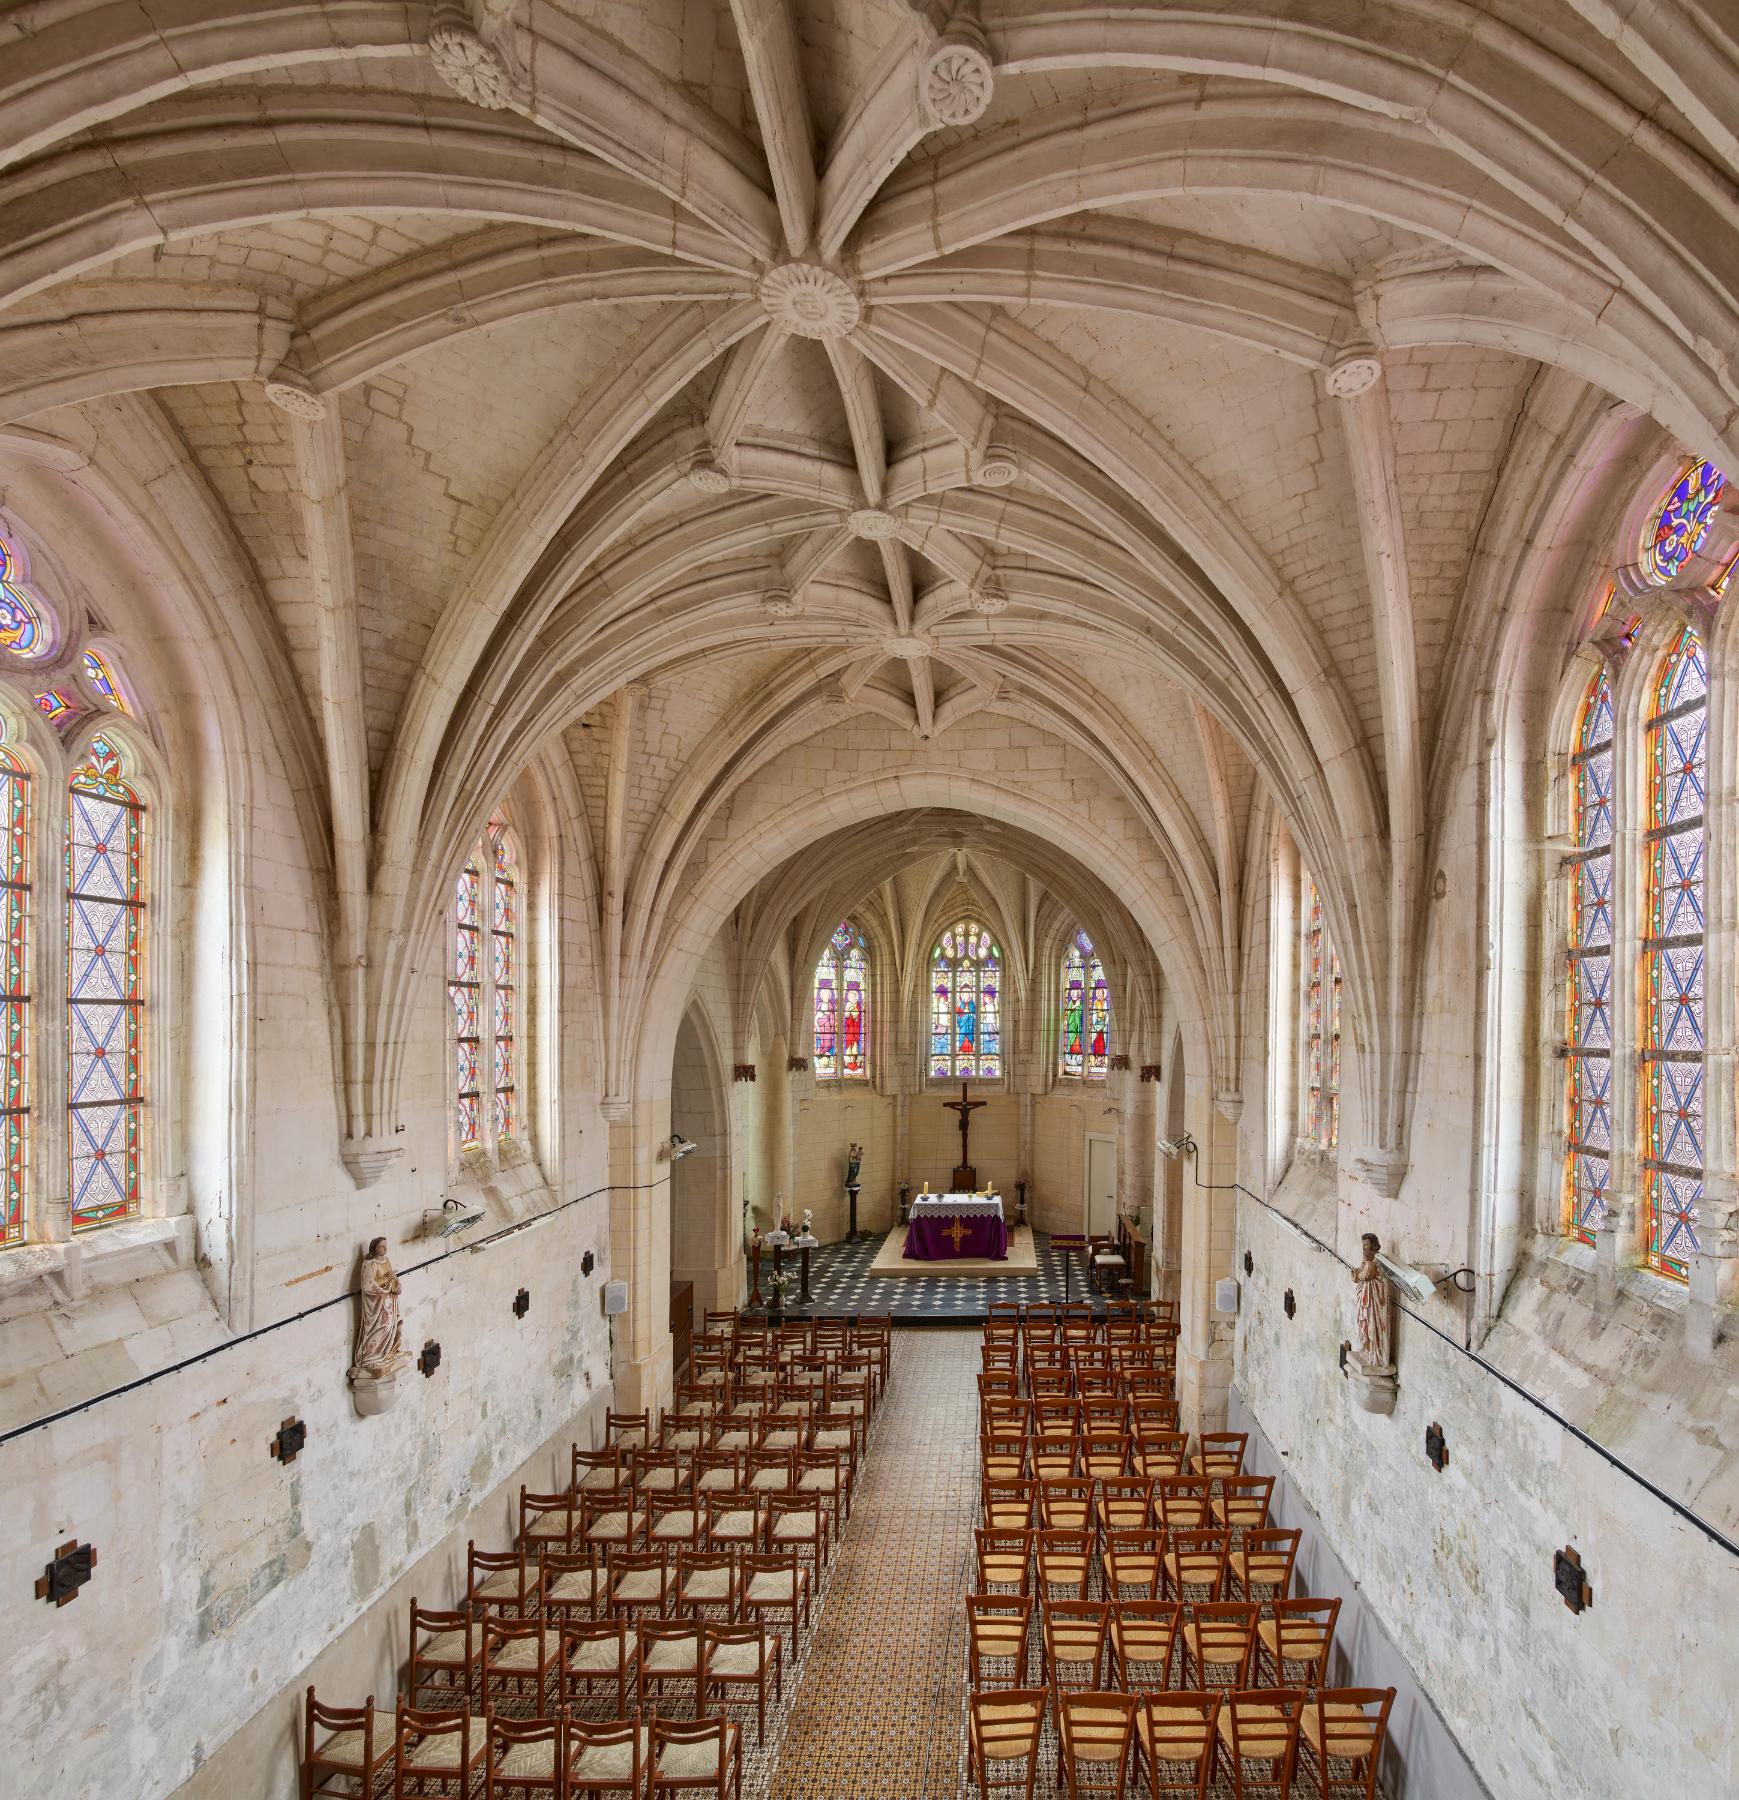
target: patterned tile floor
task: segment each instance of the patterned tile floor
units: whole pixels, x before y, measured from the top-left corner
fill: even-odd
[[[962,1596],[968,1590],[977,1499],[976,1388],[981,1336],[973,1329],[895,1333],[893,1373],[855,1496],[850,1526],[833,1561],[826,1607],[783,1736],[768,1792],[769,1800],[941,1800],[964,1792],[963,1725],[966,1641]]]
[[[789,1305],[785,1312],[792,1317],[844,1317],[863,1313],[888,1314],[898,1323],[983,1323],[991,1301],[1053,1302],[1088,1299],[1080,1254],[1053,1250],[1048,1234],[1034,1233],[1039,1274],[1025,1277],[872,1276],[868,1273],[886,1235],[878,1234],[825,1246],[812,1254],[809,1306]],[[763,1278],[771,1271],[770,1258],[763,1261]]]

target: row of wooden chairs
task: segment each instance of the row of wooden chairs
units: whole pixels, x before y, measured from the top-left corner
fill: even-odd
[[[1036,1592],[1039,1598],[1086,1599],[1094,1595],[1152,1600],[1198,1596],[1213,1601],[1234,1597],[1256,1602],[1286,1596],[1302,1538],[1297,1528],[1265,1527],[1248,1529],[1236,1542],[1226,1527],[1189,1528],[1142,1527],[1109,1528],[1097,1535],[1085,1528],[1015,1529],[983,1527],[974,1532],[977,1573],[982,1590],[1010,1588],[1022,1595]]]
[[[981,1480],[981,1504],[986,1525],[1009,1529],[1042,1528],[1113,1529],[1158,1525],[1170,1529],[1221,1525],[1234,1532],[1265,1528],[1269,1523],[1274,1481],[1268,1476],[1181,1474],[1159,1476],[1072,1474],[1039,1476],[988,1475]]]
[[[438,1794],[481,1792],[485,1800],[577,1800],[577,1796],[610,1794],[640,1800],[710,1791],[720,1800],[728,1793],[741,1800],[743,1758],[740,1727],[720,1715],[681,1723],[653,1712],[600,1721],[580,1721],[563,1713],[529,1720],[409,1707],[401,1699],[395,1711],[376,1710],[372,1695],[361,1709],[336,1708],[320,1702],[312,1686],[305,1695],[302,1800],[374,1795],[384,1780],[395,1800]]]
[[[1241,1602],[1183,1603],[1165,1600],[1046,1600],[1039,1606],[1030,1595],[985,1592],[967,1595],[969,1684],[982,1688],[999,1685],[987,1662],[1009,1662],[1007,1685],[1026,1686],[1035,1650],[1039,1677],[1059,1693],[1071,1687],[1117,1687],[1131,1692],[1186,1687],[1320,1686],[1324,1680],[1340,1605],[1338,1599],[1278,1599],[1267,1606]],[[1039,1622],[1036,1647],[1032,1626]]]
[[[1239,1800],[1256,1783],[1287,1800],[1300,1765],[1308,1767],[1324,1800],[1336,1795],[1374,1796],[1378,1766],[1395,1689],[1260,1690],[1142,1692],[1083,1690],[1070,1693],[1056,1707],[1059,1782],[1071,1799],[1124,1795],[1131,1780],[1155,1800],[1187,1793],[1204,1800],[1221,1778]],[[969,1697],[968,1734],[972,1777],[982,1797],[1017,1788],[1032,1800],[1038,1775],[1040,1741],[1051,1694],[1042,1689],[974,1691]]]

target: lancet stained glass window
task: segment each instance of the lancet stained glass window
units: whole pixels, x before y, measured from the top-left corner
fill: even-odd
[[[0,952],[4,958],[4,989],[0,996],[0,1079],[4,1082],[3,1105],[0,1109],[0,1245],[23,1241],[30,1148],[29,980],[30,876],[30,775],[22,762],[10,751],[0,747]]]
[[[453,1137],[460,1154],[515,1140],[522,1134],[517,1051],[520,873],[511,835],[504,821],[492,818],[482,840],[475,846],[455,882],[448,994],[452,1020]]]
[[[1306,1035],[1306,1132],[1311,1141],[1327,1149],[1338,1146],[1341,1025],[1341,969],[1327,933],[1320,896],[1313,880],[1306,876],[1305,1013]]]
[[[1611,1128],[1613,935],[1614,723],[1610,682],[1604,668],[1593,677],[1581,706],[1571,761],[1573,849],[1565,863],[1570,886],[1566,1032],[1568,1125],[1565,1178],[1570,1231],[1588,1243],[1605,1217],[1610,1180]]]
[[[1704,1174],[1704,884],[1707,669],[1698,633],[1686,626],[1665,660],[1654,687],[1645,745],[1648,806],[1644,840],[1646,859],[1640,1088],[1643,1155],[1644,1247],[1649,1267],[1682,1279],[1689,1256],[1697,1250],[1696,1221]]]
[[[1060,1068],[1064,1076],[1092,1079],[1104,1078],[1108,1069],[1110,1016],[1108,985],[1101,964],[1085,931],[1077,931],[1063,962],[1060,1043]]]
[[[495,1127],[498,1140],[513,1139],[518,1134],[516,1028],[518,913],[517,869],[510,841],[504,829],[495,829],[492,839],[492,1063]]]
[[[817,963],[814,996],[814,1073],[818,1079],[867,1079],[868,957],[860,932],[847,920],[836,929]]]
[[[115,742],[100,734],[92,739],[84,762],[71,773],[67,841],[68,917],[67,965],[70,1199],[75,1230],[136,1214],[140,1207],[143,1094],[143,970],[145,927],[145,806],[126,776],[125,759]]]
[[[976,922],[967,920],[943,932],[932,951],[932,1004],[929,1067],[932,1078],[999,1080],[1002,1073],[1000,951],[988,932]]]
[[[1726,477],[1706,460],[1692,462],[1661,502],[1644,533],[1641,561],[1648,577],[1658,585],[1672,581],[1690,555],[1700,547],[1722,498]]]

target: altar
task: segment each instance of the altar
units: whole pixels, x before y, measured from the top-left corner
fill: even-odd
[[[903,1255],[910,1260],[935,1261],[971,1258],[1002,1261],[1008,1256],[1009,1236],[1000,1195],[950,1194],[919,1196],[911,1202]]]

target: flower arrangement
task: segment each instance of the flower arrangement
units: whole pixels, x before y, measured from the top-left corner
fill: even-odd
[[[802,1219],[801,1236],[812,1236],[813,1209],[805,1208],[802,1213]]]
[[[786,1292],[792,1283],[793,1278],[789,1272],[780,1271],[773,1274],[767,1281],[772,1296],[771,1305],[776,1309],[782,1308]]]

